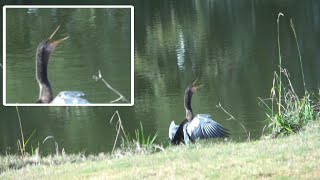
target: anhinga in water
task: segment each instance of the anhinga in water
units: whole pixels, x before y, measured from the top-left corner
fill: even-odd
[[[39,86],[40,90],[39,97],[36,103],[41,103],[64,104],[85,104],[89,103],[88,101],[80,97],[85,95],[84,94],[84,93],[77,91],[64,91],[59,93],[57,97],[53,98],[53,94],[51,85],[48,78],[48,66],[50,55],[54,50],[59,43],[69,38],[70,37],[66,37],[56,41],[52,42],[50,42],[55,33],[57,32],[60,26],[58,26],[58,27],[52,34],[49,38],[45,40],[40,43],[37,49],[36,58],[36,76]]]
[[[199,114],[194,116],[191,106],[191,101],[192,95],[203,85],[196,86],[194,81],[193,85],[188,86],[185,92],[184,102],[184,106],[186,111],[186,116],[184,121],[179,125],[177,125],[172,121],[169,128],[169,136],[171,143],[177,145],[183,143],[188,144],[190,140],[193,142],[198,139],[216,138],[218,137],[222,138],[224,137],[228,137],[229,133],[227,132],[228,130],[223,127],[218,123],[213,120],[210,115],[206,114]]]

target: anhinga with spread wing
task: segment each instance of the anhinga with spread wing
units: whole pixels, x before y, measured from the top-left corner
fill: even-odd
[[[54,50],[59,43],[69,38],[70,37],[66,37],[59,40],[53,41],[55,42],[50,42],[52,38],[58,30],[60,26],[58,26],[58,27],[52,34],[49,38],[45,40],[40,43],[37,49],[36,58],[36,76],[39,86],[40,90],[39,97],[36,103],[41,103],[64,104],[85,104],[89,103],[86,99],[80,98],[85,95],[84,94],[84,93],[77,91],[65,91],[61,92],[56,96],[58,97],[53,98],[53,93],[51,85],[48,78],[48,66],[50,55]]]
[[[169,136],[171,143],[177,145],[183,143],[188,144],[190,140],[193,142],[198,139],[217,138],[221,138],[229,136],[228,130],[218,123],[213,120],[210,115],[206,114],[199,114],[194,116],[191,106],[191,101],[192,95],[203,85],[196,86],[194,81],[192,85],[188,86],[185,92],[184,101],[184,105],[186,112],[186,116],[184,121],[179,125],[177,125],[172,121],[169,128]]]

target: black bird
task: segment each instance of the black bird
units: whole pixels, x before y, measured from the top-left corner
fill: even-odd
[[[80,97],[85,95],[84,94],[84,93],[77,91],[66,91],[60,92],[56,98],[53,98],[53,93],[51,85],[48,78],[48,66],[50,55],[54,50],[59,43],[69,38],[70,37],[66,37],[59,40],[53,41],[55,42],[50,42],[52,38],[58,30],[60,26],[57,27],[57,28],[52,34],[49,38],[41,42],[38,46],[36,54],[36,78],[40,88],[39,97],[36,103],[41,103],[64,104],[85,104],[89,103],[88,101]]]
[[[188,86],[185,92],[184,105],[186,112],[185,120],[183,120],[181,124],[177,125],[172,121],[169,128],[169,136],[171,143],[177,145],[183,143],[188,144],[190,140],[193,142],[198,139],[217,138],[221,138],[229,136],[228,130],[218,123],[213,120],[210,115],[206,114],[199,114],[194,116],[191,106],[191,101],[192,95],[203,85],[196,86],[194,81],[193,85]]]

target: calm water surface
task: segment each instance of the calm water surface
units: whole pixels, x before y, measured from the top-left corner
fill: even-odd
[[[60,91],[81,91],[85,93],[89,102],[94,103],[107,103],[117,98],[117,95],[105,87],[101,81],[97,83],[91,76],[98,74],[98,70],[101,70],[102,76],[117,90],[130,100],[131,72],[131,36],[130,9],[44,9],[7,9],[7,80],[6,84],[7,100],[8,103],[33,103],[38,99],[39,87],[35,78],[35,56],[37,47],[40,42],[49,37],[59,24],[61,27],[53,38],[53,41],[69,36],[69,39],[60,43],[52,54],[49,62],[48,73],[49,79],[53,87],[53,92],[55,97]]]
[[[64,147],[67,152],[75,152],[84,151],[90,153],[111,151],[116,133],[114,125],[108,122],[115,111],[119,110],[126,131],[133,135],[134,129],[138,129],[140,120],[147,133],[159,133],[158,143],[168,142],[168,126],[172,120],[180,122],[184,119],[183,94],[186,86],[198,78],[200,83],[206,84],[194,97],[192,106],[195,113],[209,113],[220,123],[230,130],[232,140],[241,141],[247,139],[246,135],[239,122],[243,124],[250,133],[252,139],[259,138],[266,123],[263,108],[258,105],[258,97],[265,98],[269,96],[274,71],[277,67],[278,62],[276,21],[279,10],[286,15],[280,19],[280,38],[282,47],[283,65],[289,70],[292,82],[298,93],[302,93],[303,89],[299,58],[294,38],[289,23],[290,17],[294,21],[302,56],[306,83],[309,91],[316,91],[320,86],[320,1],[277,0],[265,1],[228,1],[224,0],[210,1],[203,1],[163,1],[159,2],[141,1],[135,3],[135,107],[47,107],[39,108],[25,107],[19,108],[26,137],[36,130],[32,143],[36,144],[48,136],[54,136],[60,148]],[[15,108],[1,107],[0,112],[1,117],[0,126],[0,145],[2,153],[6,151],[16,152],[16,143],[19,136],[19,127]],[[69,34],[68,28],[76,28],[73,21],[67,21],[61,31],[61,37]],[[44,152],[54,152],[54,141],[52,140],[41,146]],[[219,103],[238,120],[230,121],[228,116],[220,109],[216,107]],[[38,36],[38,41],[56,28],[52,25],[45,30],[38,31],[43,36]],[[103,18],[98,25],[105,28],[109,28],[115,25]],[[86,83],[91,83],[91,74],[95,73],[97,65],[93,65],[92,72],[88,73]],[[63,51],[71,45],[66,42],[55,55],[59,62],[59,51]],[[85,25],[80,29],[87,35],[94,32],[87,29],[91,26]],[[32,47],[29,60],[33,62],[34,45]],[[26,51],[30,45],[21,46],[19,51]],[[90,16],[86,16],[84,23],[90,22]],[[97,42],[89,41],[90,49]],[[91,87],[96,91],[100,87]],[[75,57],[76,52],[69,55]],[[24,36],[20,33],[15,36]]]

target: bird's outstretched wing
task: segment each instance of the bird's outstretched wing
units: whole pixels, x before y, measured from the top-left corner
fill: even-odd
[[[179,127],[179,125],[176,125],[174,121],[172,121],[169,127],[169,138],[171,141],[174,137]]]
[[[81,97],[85,95],[83,92],[77,91],[62,91],[57,95],[51,103],[52,104],[89,104],[89,102],[85,99]]]
[[[195,140],[198,139],[216,138],[220,137],[221,138],[230,136],[229,135],[228,130],[218,123],[212,119],[210,115],[206,114],[198,114],[198,115],[194,117],[187,127],[187,132],[191,138]]]

